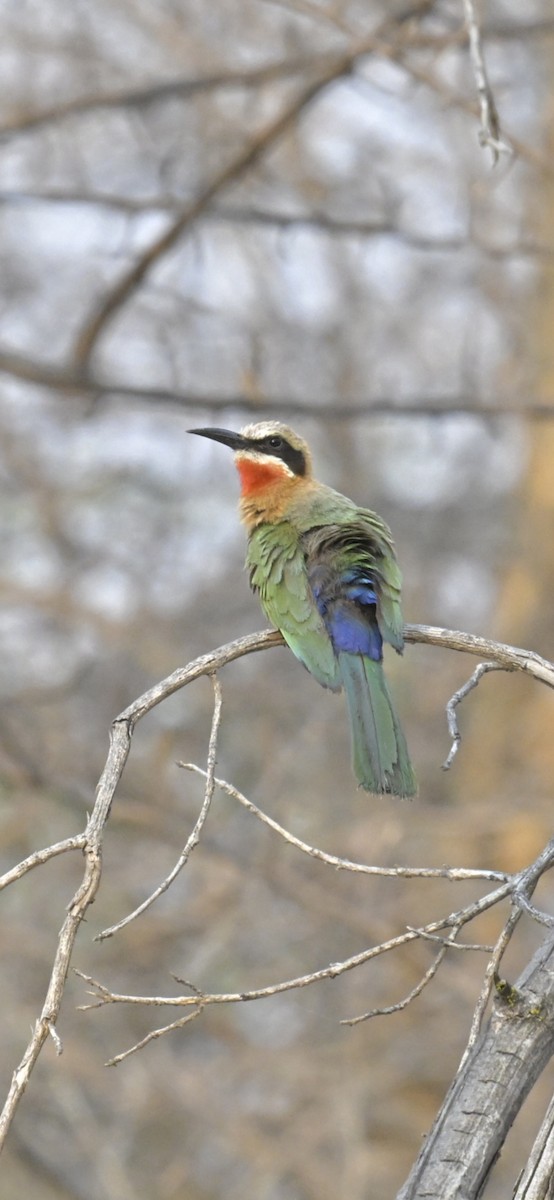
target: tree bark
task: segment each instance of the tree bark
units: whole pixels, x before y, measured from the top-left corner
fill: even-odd
[[[513,988],[508,986],[497,992],[489,1021],[481,1037],[458,1072],[431,1131],[405,1184],[398,1194],[398,1200],[478,1200],[513,1122],[525,1099],[554,1052],[554,933],[550,933]]]

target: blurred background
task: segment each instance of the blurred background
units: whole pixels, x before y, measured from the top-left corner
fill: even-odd
[[[554,337],[554,13],[551,0],[490,0],[481,10],[486,58],[504,135],[516,149],[496,164],[482,146],[461,0],[426,0],[409,8],[382,0],[5,0],[0,9],[2,93],[0,123],[0,580],[2,868],[83,827],[104,761],[110,720],[151,684],[199,654],[265,625],[243,570],[244,537],[236,516],[237,485],[229,451],[186,434],[196,425],[239,426],[259,415],[287,419],[309,440],[320,478],[380,512],[393,528],[404,575],[405,619],[466,630],[554,655]],[[63,1058],[47,1045],[15,1121],[3,1159],[2,1196],[78,1200],[327,1200],[395,1196],[459,1062],[486,959],[452,953],[429,988],[404,1012],[347,1029],[339,1020],[402,999],[429,966],[434,948],[418,943],[332,982],[254,1004],[214,1009],[109,1072],[102,1064],[162,1022],[152,1010],[78,1012],[86,986],[71,974],[60,1023]],[[488,885],[351,877],[300,856],[218,793],[198,850],[169,892],[139,921],[101,945],[91,938],[143,900],[172,867],[199,811],[203,786],[175,766],[179,758],[205,763],[212,707],[211,686],[203,679],[162,705],[140,725],[107,830],[102,890],[79,937],[74,965],[118,991],[172,995],[172,971],[210,991],[244,990],[312,971],[448,912],[486,891]],[[466,700],[460,719],[465,741],[449,775],[440,769],[449,748],[444,705],[476,663],[452,652],[409,646],[402,661],[389,654],[388,669],[421,784],[413,804],[367,798],[353,784],[344,702],[318,688],[284,648],[253,656],[226,667],[218,771],[305,841],[370,863],[514,869],[531,861],[551,834],[554,699],[531,679],[494,673]],[[83,867],[78,855],[52,861],[3,894],[0,1076],[4,1095],[43,1000],[59,928]],[[551,1080],[544,1078],[519,1119],[486,1194],[493,1200],[509,1195],[542,1114]],[[523,922],[505,963],[511,977],[527,959],[541,932]],[[494,940],[507,913],[496,910],[467,932],[468,940]]]

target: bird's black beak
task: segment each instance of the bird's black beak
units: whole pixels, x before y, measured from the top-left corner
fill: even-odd
[[[228,446],[235,451],[246,448],[248,444],[246,439],[240,434],[228,430],[217,428],[201,428],[188,430],[189,433],[203,436],[222,443]]]

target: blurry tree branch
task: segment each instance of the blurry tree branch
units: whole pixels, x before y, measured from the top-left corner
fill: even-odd
[[[385,218],[369,219],[349,219],[311,210],[301,213],[279,212],[252,206],[240,206],[226,202],[211,205],[201,217],[204,223],[262,226],[278,230],[314,230],[332,238],[347,238],[394,237],[400,244],[417,251],[426,251],[444,254],[461,252],[470,245],[492,261],[503,261],[514,256],[547,261],[554,256],[554,247],[528,235],[506,245],[485,240],[474,231],[468,236],[433,236],[402,228],[390,214]],[[163,211],[176,212],[181,206],[175,196],[162,195],[143,198],[100,192],[49,189],[44,191],[0,190],[0,205],[75,204],[117,210],[131,215]],[[9,360],[10,354],[0,356]]]
[[[215,413],[233,408],[249,413],[275,414],[284,417],[298,416],[318,420],[344,421],[369,420],[379,416],[396,417],[447,417],[461,414],[489,419],[515,417],[541,421],[554,419],[554,402],[534,400],[527,397],[521,401],[509,401],[504,398],[476,400],[469,395],[420,396],[407,401],[399,401],[393,396],[380,396],[353,403],[322,403],[316,396],[298,400],[285,396],[265,397],[261,400],[242,393],[223,395],[163,388],[142,388],[138,385],[116,382],[68,368],[58,367],[19,354],[0,351],[0,372],[22,381],[31,383],[63,396],[81,397],[95,401],[108,398],[148,404],[170,405],[187,411],[202,409]]]
[[[177,95],[188,97],[197,93],[228,88],[263,86],[276,80],[301,75],[304,83],[296,95],[284,102],[280,112],[261,129],[186,202],[164,199],[149,204],[171,214],[169,223],[105,291],[83,325],[74,345],[73,366],[59,371],[20,358],[12,353],[0,354],[0,369],[24,379],[66,392],[79,391],[89,395],[145,396],[149,401],[198,405],[195,397],[180,397],[178,392],[162,389],[145,392],[127,385],[112,387],[90,374],[90,363],[96,344],[110,321],[131,299],[148,274],[201,216],[211,215],[220,196],[288,132],[317,97],[333,82],[352,74],[368,55],[393,59],[411,78],[434,91],[443,101],[472,116],[480,114],[483,138],[496,152],[502,146],[493,94],[487,77],[482,50],[482,36],[472,0],[464,0],[465,24],[440,35],[446,43],[467,38],[479,96],[479,104],[456,92],[418,58],[412,60],[409,49],[433,40],[424,28],[418,30],[418,21],[434,9],[434,0],[421,0],[382,22],[368,34],[360,36],[350,32],[348,48],[331,54],[304,55],[249,70],[216,72],[194,79],[178,79],[155,85],[73,99],[39,113],[20,116],[0,129],[0,138],[55,123],[70,116],[97,108],[132,108]],[[508,139],[515,153],[540,171],[552,172],[552,163],[540,151],[514,138]],[[299,219],[260,213],[230,213],[220,210],[216,218],[287,224]],[[245,397],[224,397],[209,404],[212,409],[230,404],[252,411],[254,402]],[[449,411],[473,411],[472,400],[455,397],[444,406]],[[137,201],[100,196],[96,202],[120,204],[130,212],[137,211]],[[552,415],[548,404],[522,406],[527,414],[539,417]],[[310,223],[335,233],[339,223],[323,217],[310,219]],[[284,414],[303,411],[299,405],[275,400],[274,405]],[[423,411],[422,405],[394,406],[394,412]],[[361,404],[343,410],[344,415],[364,415]],[[434,401],[426,411],[442,411],[442,401]],[[312,16],[322,18],[319,9],[306,5]],[[358,222],[349,227],[353,233],[361,232]],[[489,409],[494,416],[498,406],[490,403]],[[375,413],[383,401],[370,406]],[[476,410],[482,412],[486,406],[477,404]],[[138,210],[146,206],[141,200]]]
[[[87,367],[97,342],[107,324],[132,296],[154,264],[167,253],[221,192],[257,162],[260,158],[292,125],[329,84],[353,71],[358,60],[372,53],[383,54],[387,57],[398,57],[414,78],[431,87],[451,103],[472,114],[475,110],[474,105],[456,94],[428,71],[405,61],[401,51],[404,45],[389,44],[395,31],[433,7],[432,0],[422,0],[395,17],[387,19],[369,36],[357,41],[347,52],[329,61],[317,72],[315,80],[309,81],[300,93],[227,164],[215,175],[193,199],[184,206],[167,229],[157,237],[103,298],[84,326],[77,340],[74,357],[75,365],[82,371]],[[494,122],[494,102],[480,55],[480,40],[476,33],[477,25],[469,21],[470,45],[478,78],[481,120],[487,131],[487,143],[500,147],[499,131]],[[520,156],[547,171],[552,170],[551,165],[538,153],[516,139],[511,139],[511,144]]]
[[[59,122],[79,114],[101,109],[138,108],[177,96],[185,98],[201,93],[229,89],[257,87],[283,78],[328,66],[331,60],[331,55],[313,55],[287,59],[250,70],[245,68],[237,71],[228,70],[193,78],[179,78],[137,89],[100,93],[78,97],[35,113],[23,114],[0,125],[0,140],[6,140],[12,136]],[[336,55],[331,61],[336,62]]]
[[[352,74],[360,60],[373,53],[398,60],[413,78],[431,88],[450,104],[473,116],[476,110],[474,103],[457,94],[430,71],[407,60],[405,52],[410,42],[401,36],[402,28],[433,8],[433,0],[421,0],[393,17],[385,19],[370,35],[356,40],[346,52],[325,61],[294,99],[285,104],[281,112],[252,138],[238,154],[209,180],[196,196],[184,205],[167,229],[158,235],[104,296],[82,328],[75,345],[74,363],[82,373],[86,370],[100,336],[118,311],[130,300],[153,266],[170,251],[186,231],[230,184],[236,181],[264,155],[293,125],[324,89],[340,78]],[[483,139],[497,153],[508,146],[500,137],[493,95],[485,71],[479,32],[471,0],[466,0],[466,6],[470,51],[477,81]],[[548,174],[554,169],[547,158],[516,138],[509,138],[510,148],[521,157]],[[399,42],[394,40],[400,31]]]
[[[82,369],[87,366],[97,342],[105,327],[117,312],[132,296],[154,264],[173,247],[188,227],[198,218],[217,195],[257,162],[269,147],[273,146],[329,84],[352,72],[358,60],[372,51],[382,49],[382,41],[403,25],[432,8],[435,0],[420,0],[394,17],[385,19],[371,35],[360,40],[346,53],[341,54],[316,73],[316,77],[308,82],[296,97],[284,106],[278,117],[270,122],[227,164],[210,180],[193,200],[186,204],[167,230],[155,239],[131,267],[105,296],[82,330],[77,340],[74,358],[76,365]]]
[[[178,78],[140,88],[124,89],[75,97],[70,100],[31,113],[23,112],[0,125],[0,140],[6,140],[13,136],[54,124],[80,114],[101,109],[141,108],[176,96],[186,98],[205,92],[240,88],[253,88],[308,71],[318,70],[336,62],[336,54],[291,57],[251,69],[225,70],[192,78]],[[442,48],[453,43],[468,40],[471,48],[472,30],[477,29],[480,43],[482,35],[502,40],[541,37],[554,32],[554,21],[547,19],[514,23],[490,22],[484,24],[480,30],[475,18],[472,0],[463,0],[471,15],[466,17],[466,28],[442,34],[421,33],[410,29],[409,44],[417,47]],[[327,16],[324,12],[311,7],[311,13],[320,20]],[[332,23],[347,33],[352,33],[348,26],[340,25],[332,18]],[[409,13],[415,16],[429,5],[423,4]]]

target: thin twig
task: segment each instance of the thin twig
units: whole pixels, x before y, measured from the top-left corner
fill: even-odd
[[[502,958],[526,906],[522,901],[522,896],[529,904],[529,898],[542,875],[554,865],[554,839],[552,839],[529,867],[522,870],[514,878],[512,888],[512,907],[508,918],[498,938],[492,955],[487,967],[483,984],[474,1012],[468,1040],[460,1065],[458,1074],[463,1071],[468,1058],[479,1036],[494,983],[494,977],[497,972]]]
[[[214,691],[214,707],[207,759],[207,771],[203,772],[206,782],[203,802],[196,822],[175,865],[166,877],[151,894],[134,910],[123,919],[96,935],[94,941],[101,941],[110,937],[144,913],[161,895],[165,893],[186,864],[192,851],[198,844],[201,832],[207,818],[213,796],[215,785],[214,775],[217,751],[217,743],[221,721],[222,703],[222,690],[216,672],[211,674]]]
[[[495,947],[492,945],[481,943],[461,943],[457,941],[452,942],[450,937],[446,938],[436,934],[432,934],[421,928],[408,925],[407,929],[415,933],[424,940],[446,945],[450,948],[460,951],[474,951],[492,953]]]
[[[151,1042],[172,1031],[183,1027],[191,1022],[201,1015],[203,1008],[202,1003],[197,1002],[198,1006],[193,1012],[186,1015],[165,1026],[159,1027],[151,1031],[141,1040],[126,1050],[106,1061],[104,1065],[108,1067],[117,1065],[131,1055],[142,1049]]]
[[[454,694],[446,705],[447,720],[449,733],[452,739],[452,745],[448,755],[442,766],[443,771],[449,770],[458,751],[462,738],[459,728],[456,713],[456,708],[468,694],[472,690],[477,686],[483,675],[491,671],[508,669],[498,662],[483,662],[478,665],[469,679]]]
[[[303,841],[265,813],[231,784],[221,778],[214,778],[216,786],[236,800],[248,811],[287,842],[309,856],[340,870],[369,875],[402,878],[441,878],[453,881],[465,881],[469,879],[483,879],[497,881],[505,881],[510,877],[504,872],[482,869],[459,868],[446,866],[429,868],[398,866],[384,867],[360,863],[330,854]],[[192,763],[179,762],[178,766],[206,778],[206,771]]]
[[[500,933],[487,966],[480,993],[474,1010],[467,1044],[460,1063],[459,1071],[463,1070],[468,1057],[479,1036],[494,984],[494,977],[497,972],[501,960],[510,941],[522,913],[513,907]]]
[[[24,876],[27,872],[57,856],[76,849],[84,849],[86,844],[86,835],[84,832],[75,836],[67,838],[60,842],[51,845],[35,852],[5,873],[0,878],[0,890],[4,889]]]
[[[539,923],[549,928],[554,928],[554,917],[533,905],[526,894],[524,886],[519,886],[514,889],[513,894],[514,903]]]
[[[490,147],[494,164],[496,164],[501,153],[511,155],[513,152],[511,147],[501,134],[499,117],[491,86],[487,74],[482,44],[481,33],[475,7],[474,0],[463,0],[466,26],[469,40],[469,51],[478,95],[481,123],[479,137],[480,145]]]
[[[325,968],[259,988],[229,993],[206,993],[195,988],[195,994],[175,997],[159,996],[140,996],[113,992],[89,976],[81,975],[93,987],[94,1003],[79,1006],[84,1010],[103,1006],[107,1004],[124,1004],[160,1007],[189,1007],[197,1004],[200,994],[204,1005],[231,1004],[262,999],[309,986],[327,979],[334,979],[374,959],[412,942],[421,936],[421,930],[416,932],[408,931],[382,942],[344,960],[330,964]],[[423,927],[425,932],[434,933],[446,928],[459,929],[509,896],[512,884],[508,882],[484,896],[460,909]]]
[[[430,966],[419,981],[402,1000],[392,1005],[375,1008],[353,1018],[344,1019],[340,1021],[341,1025],[353,1026],[377,1016],[390,1015],[402,1011],[415,999],[419,996],[435,976],[450,946],[454,943],[460,927],[454,927],[448,938],[443,940],[441,947],[435,956]]]

